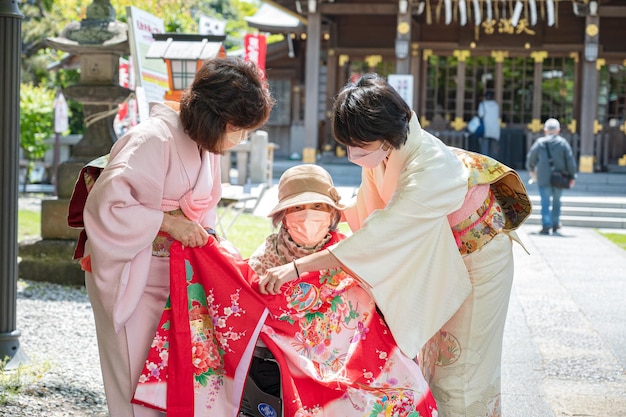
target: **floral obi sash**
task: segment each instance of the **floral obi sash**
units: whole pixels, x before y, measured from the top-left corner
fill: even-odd
[[[159,232],[155,238],[152,243],[152,256],[159,257],[170,257],[170,248],[175,239],[168,234],[164,232]],[[177,209],[175,210],[168,211],[164,213],[176,217],[180,217],[187,218],[181,209]],[[210,228],[206,228],[208,233],[217,237],[216,231]]]
[[[487,197],[481,206],[467,218],[451,228],[461,255],[469,254],[478,250],[488,243],[490,240],[504,229],[505,222],[505,218],[499,203],[495,197],[493,190],[490,189]]]

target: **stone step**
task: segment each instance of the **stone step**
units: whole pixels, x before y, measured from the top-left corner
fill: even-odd
[[[563,209],[567,207],[571,207],[603,209],[626,210],[626,196],[622,197],[610,196],[571,196],[563,195],[561,201]],[[529,194],[529,196],[534,208],[540,207],[540,196],[535,194]]]
[[[560,221],[563,226],[567,226],[586,227],[608,229],[626,229],[626,218],[608,217],[599,217],[573,216],[561,214]],[[526,224],[532,224],[541,225],[541,218],[540,214],[533,214],[526,220]]]
[[[595,218],[599,217],[610,218],[616,218],[626,220],[626,209],[598,207],[585,207],[563,206],[561,208],[561,215],[564,216],[587,217],[591,217]],[[540,214],[541,210],[540,204],[533,205],[533,210],[532,214]]]
[[[561,215],[561,223],[565,226],[590,227],[597,228],[626,229],[626,197],[602,196],[563,196],[561,200],[562,204]],[[541,217],[540,213],[541,209],[540,198],[538,195],[529,195],[533,206],[533,211],[526,223],[541,225]]]

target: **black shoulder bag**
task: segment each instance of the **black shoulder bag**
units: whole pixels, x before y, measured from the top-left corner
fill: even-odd
[[[553,160],[549,149],[549,145],[546,143],[545,145],[548,156],[549,163],[551,168],[550,185],[557,188],[568,189],[570,188],[570,184],[571,176],[566,172],[556,171],[554,168]]]

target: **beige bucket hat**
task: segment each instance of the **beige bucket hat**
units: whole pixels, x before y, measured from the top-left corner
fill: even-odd
[[[278,196],[279,202],[271,211],[267,216],[270,217],[277,213],[291,207],[311,203],[325,203],[339,210],[343,210],[346,207],[340,203],[340,196],[333,184],[332,178],[328,172],[323,168],[317,165],[311,164],[302,164],[287,169],[282,175],[279,181],[278,188]]]

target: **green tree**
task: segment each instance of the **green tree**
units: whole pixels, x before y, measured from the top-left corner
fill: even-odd
[[[54,90],[78,83],[80,72],[76,69],[49,69],[56,63],[68,58],[67,53],[50,48],[46,42],[47,38],[60,36],[69,23],[79,21],[86,17],[86,9],[94,0],[30,0],[20,5],[20,10],[25,16],[22,25],[22,83]],[[202,14],[227,21],[227,39],[225,43],[227,50],[241,48],[243,36],[248,30],[244,17],[253,15],[258,8],[259,0],[189,0],[182,2],[178,0],[110,0],[116,11],[116,20],[127,22],[126,8],[131,5],[147,11],[164,20],[166,32],[197,33],[199,19]],[[70,120],[70,132],[79,134],[84,131],[81,104],[69,98],[68,103],[72,116]]]
[[[20,145],[24,153],[24,157],[28,162],[24,186],[28,181],[33,164],[35,160],[43,158],[45,151],[49,148],[45,141],[54,134],[53,121],[53,107],[55,92],[47,87],[35,86],[32,84],[29,83],[20,85]]]

